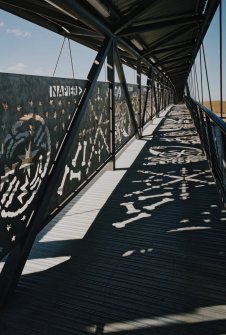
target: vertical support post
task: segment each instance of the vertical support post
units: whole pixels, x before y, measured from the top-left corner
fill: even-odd
[[[153,82],[154,84],[153,77],[153,68],[151,68],[150,77],[150,93],[151,97],[150,95],[151,101],[151,120],[153,120],[153,106],[154,108],[153,103],[153,96],[154,98],[153,91],[154,93],[153,88]]]
[[[225,195],[226,189],[226,139],[224,134],[222,133],[221,132],[221,137],[222,153],[222,168],[223,182],[223,186],[224,192],[223,197],[224,205],[226,208],[226,193]]]
[[[194,99],[197,100],[197,93],[196,89],[195,78],[194,65],[193,65],[191,70],[192,72],[193,81],[194,85]]]
[[[168,105],[167,100],[168,102],[168,85],[166,80],[165,85],[164,91],[165,101],[165,110]]]
[[[167,92],[167,105],[170,105],[171,104],[170,97],[170,87],[168,87]]]
[[[167,81],[165,81],[164,88],[164,109],[166,109],[167,105]]]
[[[165,109],[165,97],[164,92],[165,94],[165,90],[164,87],[165,89],[164,77],[162,80],[162,109]]]
[[[187,95],[190,99],[191,98],[190,93],[189,87],[187,82],[186,84]]]
[[[116,44],[114,49],[115,55],[114,54],[115,59],[115,63],[117,70],[120,82],[121,82],[125,96],[127,103],[131,120],[135,131],[135,136],[139,137],[140,136],[137,124],[135,117],[134,112],[129,94],[126,82],[125,76],[122,65],[119,53]]]
[[[159,84],[159,114],[162,108],[162,79],[160,79]]]
[[[167,92],[166,90],[167,94],[167,106],[169,106],[170,102],[170,94],[169,87],[167,87]]]
[[[163,88],[162,86],[163,92],[162,91],[163,101],[163,108],[165,111],[166,106],[166,102],[165,89],[165,82],[163,77]]]
[[[115,75],[114,54],[114,41],[107,56],[107,76],[109,84],[109,94],[110,124],[110,150],[112,158],[113,168],[114,171],[116,167],[115,150]]]
[[[87,85],[81,98],[79,105],[75,111],[68,130],[60,149],[60,150],[49,175],[47,175],[39,191],[37,199],[37,205],[33,213],[33,215],[28,228],[24,236],[7,257],[6,261],[0,276],[0,306],[2,308],[12,294],[17,284],[33,244],[37,234],[42,226],[43,221],[46,217],[49,209],[48,207],[49,199],[55,194],[59,179],[61,175],[62,169],[65,163],[71,148],[74,144],[74,139],[79,129],[79,127],[83,119],[84,113],[87,107],[106,57],[112,44],[112,38],[106,38],[103,43],[89,72]]]
[[[159,106],[159,112],[162,110],[163,106],[163,78],[160,78],[159,84],[159,88],[160,92],[159,90],[160,95]]]
[[[208,75],[207,66],[206,60],[204,46],[202,42],[202,49],[204,62],[206,75],[207,83],[209,98],[211,111],[213,111],[212,106],[212,101],[210,92],[210,88]]]
[[[160,82],[161,80],[159,76],[158,79],[157,87],[158,97],[157,96],[158,103],[158,117],[160,112],[161,106],[161,89]]]
[[[211,122],[208,116],[206,116],[206,120],[207,136],[207,142],[205,146],[206,150],[209,160],[211,168],[212,169],[214,174],[217,175],[216,164],[216,149],[214,144],[213,135],[211,127]]]
[[[201,102],[200,99],[200,95],[198,82],[197,75],[196,67],[196,63],[194,63],[195,78],[197,89],[198,98],[199,102]]]
[[[145,101],[142,117],[142,129],[143,129],[145,121],[145,116],[147,108],[147,105],[148,99],[151,83],[151,79],[148,77],[151,76],[152,71],[152,67],[149,71],[147,79],[146,89],[147,88]],[[151,119],[152,117],[152,105],[151,107]]]
[[[191,95],[193,98],[194,99],[195,98],[194,89],[194,82],[192,72],[192,68],[190,72],[191,84]]]
[[[152,84],[154,96],[155,106],[156,112],[157,117],[158,115],[158,106],[156,92],[156,83],[153,79]]]
[[[137,64],[137,78],[138,94],[138,125],[138,132],[140,138],[142,134],[141,117],[141,61],[142,60],[138,59]]]
[[[222,72],[223,68],[222,63],[222,0],[220,0],[219,5],[219,29],[220,35],[219,33],[220,43],[220,111],[221,119],[223,116],[223,102],[222,85]]]
[[[201,87],[201,102],[203,106],[203,83],[202,68],[202,60],[201,47],[199,51],[200,55],[200,73]]]

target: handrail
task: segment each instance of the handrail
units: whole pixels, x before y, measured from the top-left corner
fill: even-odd
[[[190,97],[185,97],[185,101],[187,106],[190,111],[199,134],[202,145],[206,152],[207,158],[208,160],[220,192],[225,208],[226,206],[226,123],[219,117],[207,108],[201,104]]]
[[[209,117],[214,123],[216,125],[220,128],[222,132],[226,135],[226,123],[218,116],[213,112],[211,111],[206,107],[197,101],[191,98],[187,98],[186,96],[185,100],[189,99],[195,104],[199,106]]]

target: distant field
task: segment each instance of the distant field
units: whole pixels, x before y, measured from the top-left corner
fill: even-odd
[[[212,101],[213,111],[215,113],[220,116],[220,101]],[[226,101],[223,101],[223,117],[226,118]],[[210,102],[208,101],[204,101],[203,105],[204,103],[204,107],[205,105],[209,110],[210,108]]]

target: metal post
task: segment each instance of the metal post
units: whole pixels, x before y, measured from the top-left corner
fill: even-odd
[[[153,103],[153,68],[151,68],[150,79],[150,93],[151,97],[150,95],[151,103],[151,121],[153,118],[153,106],[154,108]]]
[[[201,99],[202,97],[201,102],[203,106],[203,83],[202,68],[202,59],[201,48],[199,52],[200,54],[200,73],[201,87]]]
[[[162,109],[162,78],[160,78],[159,85],[159,113]]]
[[[211,111],[213,110],[212,107],[212,101],[210,92],[210,88],[208,74],[206,60],[204,46],[202,42],[202,49],[204,62],[206,75],[207,83],[209,98]]]
[[[224,189],[223,197],[224,205],[226,208],[226,196],[225,192],[226,188],[226,140],[225,135],[221,133],[222,152],[222,167],[223,183],[223,191]]]
[[[200,95],[198,82],[197,75],[196,67],[196,63],[194,63],[195,77],[195,79],[197,88],[199,103],[200,101]]]
[[[164,84],[165,86],[164,82],[164,78],[162,78],[162,108],[164,111],[165,107],[165,96],[164,95],[165,91],[164,88],[165,88]]]
[[[192,76],[193,76],[194,90],[194,99],[197,100],[197,93],[195,79],[195,75],[194,66],[193,64],[191,71],[193,72]]]
[[[168,87],[164,86],[164,109],[166,109],[167,105],[167,88]]]
[[[188,82],[186,84],[187,95],[190,99],[190,92]]]
[[[193,99],[195,98],[194,87],[194,80],[193,79],[192,68],[190,73],[191,81],[191,92]]]
[[[156,115],[158,116],[158,107],[156,93],[156,88],[155,83],[156,83],[153,79],[152,84],[154,96],[155,107],[156,111]]]
[[[112,45],[108,55],[107,73],[109,85],[109,95],[110,115],[110,147],[113,165],[113,169],[114,171],[116,166],[115,153],[115,75],[114,54],[114,46]]]
[[[161,78],[158,78],[158,85],[157,83],[158,91],[158,117],[160,112],[161,106],[161,88],[160,84]]]
[[[14,290],[17,284],[33,244],[37,234],[39,231],[43,221],[48,214],[48,207],[49,199],[55,194],[59,179],[66,160],[70,151],[70,150],[74,143],[74,139],[83,118],[84,113],[87,107],[106,57],[112,44],[112,38],[106,38],[104,41],[89,72],[87,86],[76,109],[70,125],[53,166],[49,175],[47,175],[38,193],[37,205],[35,209],[28,228],[25,235],[9,255],[2,270],[0,278],[0,307],[2,307],[7,301]]]
[[[208,155],[210,165],[212,170],[215,176],[216,174],[217,176],[216,161],[216,149],[214,143],[213,135],[211,126],[211,122],[208,115],[207,117],[206,115],[206,120],[207,138],[207,142],[205,146],[207,155]]]
[[[137,64],[137,77],[138,93],[138,124],[138,131],[140,138],[142,134],[141,115],[141,59],[138,59]]]
[[[222,87],[222,72],[223,68],[222,63],[222,0],[220,0],[219,7],[219,27],[220,35],[219,33],[220,45],[220,111],[221,119],[223,116],[223,104]]]
[[[145,121],[145,116],[147,107],[148,97],[150,89],[151,81],[149,77],[150,75],[151,77],[152,69],[153,68],[151,68],[148,75],[147,80],[146,88],[147,88],[145,101],[142,117],[142,129],[143,129]]]

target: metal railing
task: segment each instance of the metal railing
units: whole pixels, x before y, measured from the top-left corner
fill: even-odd
[[[187,97],[186,96],[185,101],[187,106],[190,111],[198,132],[203,146],[205,150],[210,166],[214,175],[220,191],[224,205],[226,206],[226,123],[219,117],[204,106],[198,102],[191,98]]]

